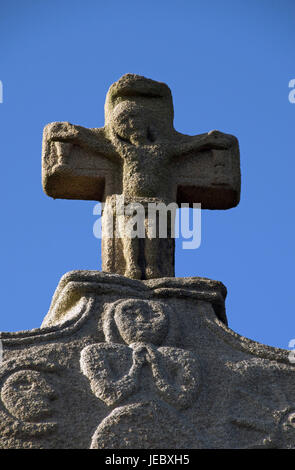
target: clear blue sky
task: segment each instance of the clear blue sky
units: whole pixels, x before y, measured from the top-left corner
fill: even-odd
[[[100,127],[104,125],[103,106],[108,87],[122,75],[129,72],[166,82],[172,90],[175,109],[175,126],[178,131],[189,134],[196,134],[216,129],[236,135],[240,141],[242,178],[241,202],[237,208],[226,211],[202,211],[202,246],[196,251],[183,251],[178,242],[176,254],[176,276],[203,276],[222,281],[228,287],[227,312],[230,327],[240,334],[270,345],[288,348],[289,339],[295,338],[294,305],[294,183],[295,163],[294,140],[295,106],[288,101],[288,83],[295,75],[295,3],[291,0],[203,0],[165,1],[33,0],[11,0],[1,5],[0,26],[0,79],[3,84],[4,100],[0,107],[1,133],[1,226],[0,239],[1,261],[1,306],[0,331],[14,331],[38,327],[49,307],[51,298],[61,276],[70,269],[101,269],[100,242],[92,234],[94,202],[52,200],[43,194],[40,177],[42,129],[48,122],[67,121],[89,127]]]

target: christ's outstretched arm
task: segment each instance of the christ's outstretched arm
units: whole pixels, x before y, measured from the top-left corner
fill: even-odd
[[[216,130],[214,130],[207,133],[201,134],[194,136],[187,136],[187,138],[180,138],[179,141],[170,146],[168,151],[170,157],[178,157],[194,152],[199,152],[207,150],[225,150],[235,145],[238,145],[238,140],[232,135],[223,133]]]
[[[49,142],[60,142],[78,145],[79,146],[87,150],[97,153],[118,162],[119,156],[112,143],[106,136],[104,128],[86,128],[66,122],[54,122],[45,126],[43,136],[44,143]]]

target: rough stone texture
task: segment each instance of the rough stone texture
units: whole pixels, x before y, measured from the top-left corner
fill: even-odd
[[[174,266],[174,258],[175,240],[171,234],[175,224],[175,211],[168,211],[162,214],[166,224],[167,230],[167,238],[150,238],[147,234],[151,220],[148,216],[149,204],[153,204],[159,207],[164,202],[155,198],[148,198],[128,199],[115,196],[107,197],[107,207],[104,209],[102,219],[102,239],[101,243],[102,251],[102,267],[105,272],[115,273],[127,276],[131,278],[145,279],[165,277],[172,277],[175,275]],[[134,220],[139,220],[139,224],[143,225],[142,230],[146,236],[142,238],[134,237],[133,239],[130,235],[134,226]],[[109,237],[105,229],[111,224],[119,226],[114,230],[114,237]],[[120,238],[115,237],[118,230],[123,236]],[[155,219],[155,232],[157,229],[157,222],[160,219]],[[143,216],[139,219],[142,210]],[[139,217],[133,215],[138,213]],[[137,213],[137,207],[140,209]]]
[[[173,123],[173,106],[171,92],[167,85],[136,75],[126,74],[111,86],[107,94],[105,106],[105,127],[88,129],[65,122],[57,122],[47,125],[44,130],[43,145],[43,186],[45,193],[54,198],[85,199],[110,202],[114,195],[123,195],[127,203],[155,201],[165,203],[201,203],[204,209],[227,209],[235,206],[239,203],[240,189],[239,148],[237,139],[230,135],[215,131],[194,136],[184,135],[174,130]],[[174,275],[174,242],[169,235],[164,239],[155,238],[129,239],[128,237],[104,239],[102,246],[103,271],[121,274],[134,279],[149,279]],[[165,263],[154,261],[161,258],[165,255]],[[108,224],[106,215],[103,219],[103,224]]]
[[[227,327],[224,305],[226,290],[221,283],[200,278],[168,278],[140,281],[113,274],[85,271],[73,271],[62,278],[53,298],[51,307],[40,329],[24,332],[0,334],[4,348],[4,362],[0,368],[0,422],[1,448],[205,448],[291,448],[295,446],[295,369],[288,359],[288,351],[265,346],[240,336]]]
[[[0,365],[0,448],[180,449],[208,448],[295,448],[295,370],[288,358],[288,352],[259,344],[236,334],[228,328],[225,310],[226,290],[222,283],[202,278],[174,278],[174,242],[170,234],[174,221],[170,216],[168,239],[155,239],[103,238],[103,268],[117,273],[75,271],[68,273],[61,279],[41,328],[23,332],[1,334],[4,361]],[[103,129],[86,129],[66,123],[54,123],[45,127],[43,145],[43,184],[46,193],[53,197],[102,200],[113,204],[118,194],[128,203],[142,203],[146,209],[148,202],[201,202],[203,208],[225,209],[238,204],[240,189],[239,150],[236,138],[216,131],[193,137],[178,134],[173,127],[173,108],[170,90],[166,85],[133,75],[126,75],[110,87],[106,101],[106,123]],[[111,221],[106,211],[103,216],[104,226]],[[124,214],[124,226],[130,215]]]

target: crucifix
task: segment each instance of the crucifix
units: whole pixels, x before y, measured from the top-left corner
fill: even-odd
[[[228,209],[237,205],[240,197],[240,172],[238,140],[234,136],[217,131],[191,136],[179,133],[173,127],[173,105],[171,91],[167,85],[138,75],[126,74],[111,86],[106,96],[105,109],[105,126],[101,128],[85,128],[65,122],[54,122],[45,127],[43,137],[42,176],[44,192],[54,198],[90,200],[105,202],[114,210],[102,217],[103,227],[111,222],[110,217],[116,217],[115,197],[123,195],[125,205],[131,203],[140,204],[146,209],[150,203],[164,204],[201,203],[202,209]],[[135,279],[145,279],[174,276],[174,239],[172,235],[174,220],[172,214],[168,222],[167,238],[118,236],[102,237],[102,271],[116,273]],[[145,223],[147,228],[149,221],[145,212]],[[125,215],[126,225],[131,215]]]

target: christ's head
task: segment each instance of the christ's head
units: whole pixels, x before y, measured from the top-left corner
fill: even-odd
[[[105,106],[105,121],[107,129],[111,129],[121,138],[132,143],[146,144],[155,142],[159,139],[167,137],[174,131],[173,124],[173,105],[171,92],[169,88],[166,84],[132,74],[126,74],[111,86],[107,94]]]

